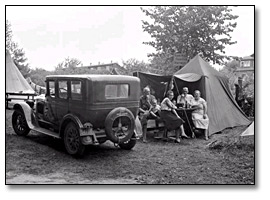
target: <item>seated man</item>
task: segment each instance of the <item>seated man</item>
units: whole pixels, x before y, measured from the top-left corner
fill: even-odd
[[[191,105],[191,101],[195,98],[190,94],[188,94],[189,91],[187,87],[184,87],[182,91],[182,94],[177,97],[177,104],[182,104],[184,108],[185,107],[189,107]]]
[[[190,103],[192,103],[192,108],[196,108],[192,113],[192,120],[195,127],[195,128],[199,129],[203,129],[204,131],[205,136],[205,140],[209,140],[207,139],[209,138],[208,133],[209,119],[206,113],[207,113],[207,105],[206,101],[202,98],[200,97],[200,93],[201,94],[199,90],[196,90],[194,93],[194,100]]]
[[[155,98],[154,96],[150,94],[150,89],[149,87],[145,87],[143,90],[143,94],[140,98],[139,107],[139,117],[141,122],[143,133],[143,142],[148,142],[146,141],[147,125],[147,121],[150,115],[150,113],[149,111],[153,103],[153,101]]]

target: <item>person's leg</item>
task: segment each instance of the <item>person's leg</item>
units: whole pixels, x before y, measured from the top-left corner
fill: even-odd
[[[175,130],[176,136],[175,142],[180,143],[180,129],[179,128]]]
[[[147,135],[146,137],[147,131],[147,124],[145,124],[142,126],[143,134],[143,142],[147,142]]]
[[[147,116],[145,115],[143,115],[141,119],[142,128],[143,134],[143,142],[147,142],[147,138],[146,133],[147,135]]]
[[[208,130],[209,129],[205,129],[204,132],[205,136],[205,140],[208,140],[209,139]]]
[[[180,126],[181,132],[181,136],[187,138],[189,138],[186,134],[184,130],[184,129],[183,125]]]

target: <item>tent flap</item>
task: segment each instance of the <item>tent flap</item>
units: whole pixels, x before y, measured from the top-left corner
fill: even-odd
[[[174,75],[174,77],[178,77],[177,78],[187,82],[195,82],[201,79],[202,75],[197,74],[193,73],[184,73],[186,74],[182,74]]]
[[[147,86],[150,88],[152,94],[160,101],[163,99],[166,93],[169,83],[171,79],[171,76],[165,76],[153,74],[140,72],[135,72],[134,71],[133,76],[138,76],[136,77],[140,78],[141,88],[142,89]]]

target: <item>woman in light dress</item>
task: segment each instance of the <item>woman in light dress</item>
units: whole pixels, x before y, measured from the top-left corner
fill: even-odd
[[[199,90],[195,90],[194,94],[194,98],[191,103],[192,104],[192,108],[196,108],[192,113],[192,120],[195,127],[195,128],[204,130],[205,140],[207,140],[209,139],[208,132],[209,123],[209,119],[207,115],[207,105],[206,101],[202,98],[200,96],[201,94]]]

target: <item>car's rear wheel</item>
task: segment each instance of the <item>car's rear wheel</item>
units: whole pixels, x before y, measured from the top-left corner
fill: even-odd
[[[134,131],[135,121],[134,117],[132,113],[129,109],[123,107],[119,107],[114,109],[107,115],[107,116],[105,120],[105,129],[107,137],[113,142],[119,144],[121,144],[128,141],[132,136]]]
[[[30,132],[30,128],[29,128],[26,120],[23,111],[19,110],[15,110],[13,113],[12,118],[12,125],[14,130],[17,135],[21,136],[25,136]]]
[[[65,147],[68,153],[75,156],[79,156],[83,155],[85,148],[86,147],[82,144],[81,139],[79,134],[79,130],[77,126],[72,122],[69,122],[66,127],[64,133],[64,141]]]
[[[127,150],[131,150],[136,144],[137,138],[136,140],[135,134],[134,134],[131,139],[126,142],[119,144],[119,147],[122,149]]]

